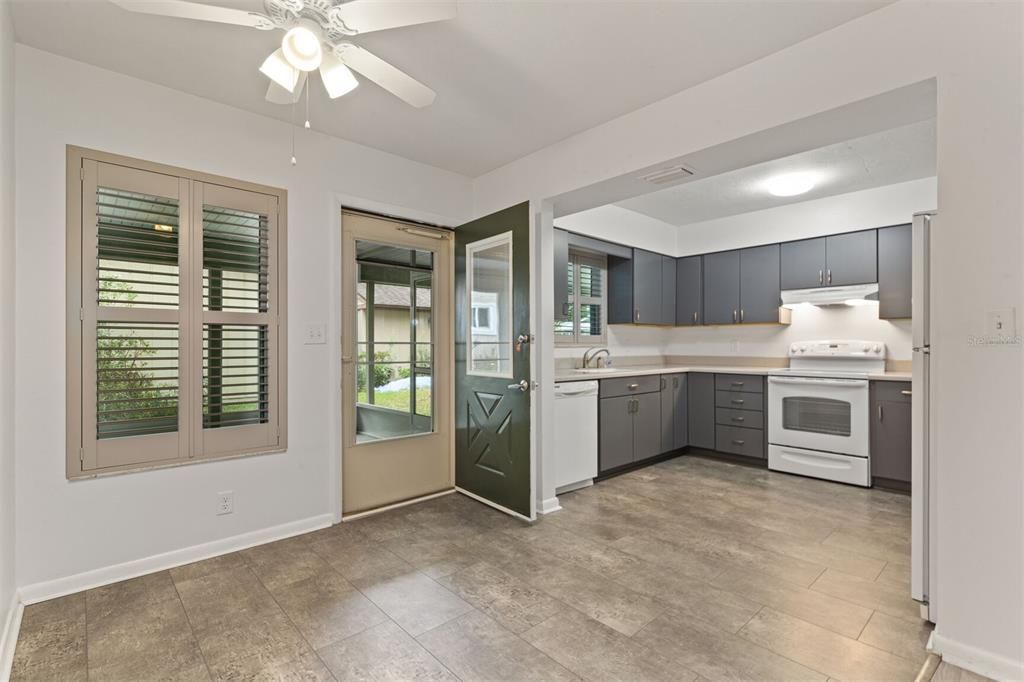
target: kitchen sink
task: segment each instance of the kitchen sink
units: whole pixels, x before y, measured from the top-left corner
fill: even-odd
[[[599,374],[608,373],[616,371],[616,368],[608,367],[603,367],[599,368],[579,368],[572,371],[580,373],[591,374]]]

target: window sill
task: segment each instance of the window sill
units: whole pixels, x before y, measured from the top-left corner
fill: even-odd
[[[186,460],[175,460],[159,463],[140,465],[125,465],[97,470],[69,473],[66,477],[68,481],[78,481],[102,478],[164,469],[168,469],[214,462],[218,462],[283,453],[287,453],[287,445],[262,450],[208,457],[197,457]]]

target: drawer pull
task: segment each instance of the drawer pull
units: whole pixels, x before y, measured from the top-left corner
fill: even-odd
[[[900,390],[901,394],[905,396],[912,396],[912,391],[910,390]]]
[[[628,385],[628,389],[631,390],[635,390],[639,388],[639,384],[635,383]]]
[[[731,417],[732,421],[739,422],[743,422],[745,421],[745,417]]]
[[[745,403],[745,399],[732,399],[731,402],[733,404],[737,404],[741,405]]]
[[[738,439],[734,439],[733,438],[732,443],[738,445],[743,445],[745,444],[745,440]]]
[[[741,381],[733,381],[730,385],[740,387],[744,386],[745,382]]]

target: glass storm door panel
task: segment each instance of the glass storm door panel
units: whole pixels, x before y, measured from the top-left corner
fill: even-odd
[[[433,382],[432,287],[434,276],[432,254],[428,251],[397,247],[365,240],[355,240],[356,266],[358,271],[355,302],[358,333],[356,363],[356,442],[362,442],[432,433]]]
[[[530,285],[529,203],[523,203],[456,228],[456,288],[455,447],[456,487],[510,514],[530,519],[535,518],[530,421],[532,383],[530,365]]]
[[[343,513],[348,515],[450,489],[453,483],[450,418],[451,382],[451,241],[447,232],[412,227],[400,222],[347,211],[342,213],[343,233],[343,377],[343,435],[342,498]]]

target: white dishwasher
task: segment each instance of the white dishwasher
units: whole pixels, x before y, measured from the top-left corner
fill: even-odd
[[[575,381],[555,384],[554,428],[555,462],[554,470],[556,493],[560,494],[592,484],[598,470],[598,403],[599,381]]]

